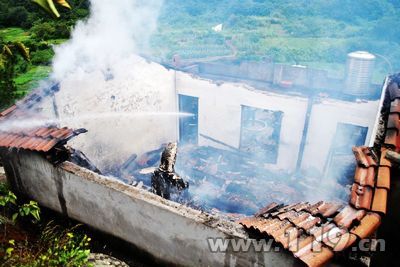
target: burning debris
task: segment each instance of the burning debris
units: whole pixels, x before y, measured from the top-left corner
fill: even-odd
[[[182,194],[189,186],[188,182],[183,180],[175,171],[175,165],[177,154],[177,143],[169,143],[163,152],[161,156],[161,161],[160,165],[158,169],[154,171],[151,181],[152,187],[152,191],[163,198],[170,199],[172,195],[180,197]]]

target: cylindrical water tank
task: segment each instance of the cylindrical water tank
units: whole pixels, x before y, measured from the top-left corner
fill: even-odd
[[[370,86],[376,57],[372,54],[368,52],[364,51],[357,51],[348,54],[347,60],[346,75],[344,93],[351,95],[368,95],[370,92]]]

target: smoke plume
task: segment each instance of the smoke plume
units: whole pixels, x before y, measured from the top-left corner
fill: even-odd
[[[77,75],[83,72],[91,72],[96,70],[111,71],[114,64],[134,53],[141,53],[146,52],[149,39],[156,28],[158,15],[163,2],[162,0],[120,0],[116,1],[104,0],[90,0],[90,17],[85,21],[78,22],[72,33],[72,38],[64,44],[55,48],[55,56],[53,64],[53,73],[52,78],[58,81],[65,79],[69,74]]]

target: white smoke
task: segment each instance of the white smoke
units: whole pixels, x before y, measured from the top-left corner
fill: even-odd
[[[59,83],[60,91],[56,93],[53,105],[49,102],[43,109],[48,116],[55,105],[57,110],[53,115],[60,126],[67,126],[73,128],[86,128],[89,132],[70,142],[72,146],[85,152],[97,166],[103,170],[121,163],[134,153],[139,153],[176,139],[176,128],[175,123],[179,115],[176,113],[175,92],[173,85],[173,74],[160,65],[148,62],[138,55],[149,54],[149,39],[157,27],[158,16],[163,3],[163,0],[90,0],[90,15],[88,19],[77,23],[69,41],[55,48],[55,54],[51,79]]]
[[[85,21],[78,22],[72,33],[72,38],[65,43],[55,48],[55,57],[53,63],[53,71],[52,78],[58,81],[60,81],[72,74],[75,76],[83,72],[91,72],[96,70],[111,71],[114,64],[134,53],[141,53],[146,52],[151,34],[156,30],[159,11],[164,0],[119,0],[115,1],[105,0],[91,0],[90,17]]]

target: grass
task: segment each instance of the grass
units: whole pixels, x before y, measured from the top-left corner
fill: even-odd
[[[10,28],[0,29],[0,37],[6,42],[15,42],[20,41],[18,42],[23,42],[30,39],[30,34],[21,28],[11,27],[13,28]]]
[[[51,67],[49,66],[31,66],[28,70],[28,71],[24,73],[17,76],[14,80],[16,84],[18,91],[18,95],[22,95],[26,94],[30,90],[38,85],[40,81],[48,77],[51,71]]]
[[[43,65],[35,65],[31,64],[28,68],[26,72],[19,74],[15,77],[14,81],[17,87],[17,93],[20,97],[24,95],[39,84],[40,81],[48,77],[51,71],[51,67]],[[6,42],[25,42],[31,39],[31,35],[26,31],[21,28],[11,27],[7,28],[0,29],[0,37]],[[46,41],[46,43],[51,44],[57,45],[61,44],[67,40],[65,39],[54,39]]]

